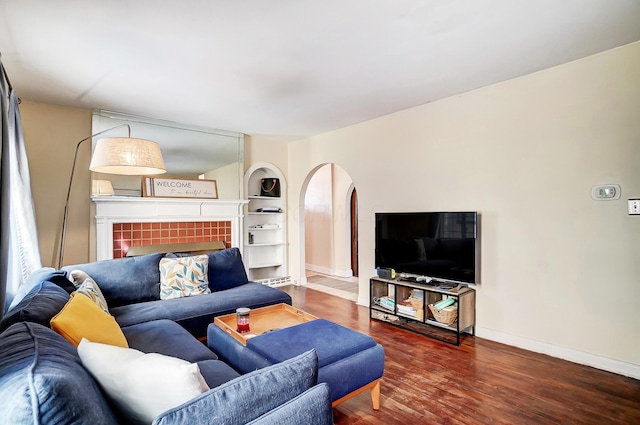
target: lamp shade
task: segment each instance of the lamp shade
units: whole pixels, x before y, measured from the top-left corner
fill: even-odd
[[[124,175],[147,175],[162,174],[166,172],[166,169],[160,148],[157,143],[148,140],[126,137],[128,138],[105,138],[97,141],[90,165],[90,170],[95,172]]]

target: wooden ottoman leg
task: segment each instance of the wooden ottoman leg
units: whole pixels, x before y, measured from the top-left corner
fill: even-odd
[[[332,408],[347,400],[369,389],[371,393],[372,402],[374,410],[379,410],[380,406],[380,379],[373,381],[368,384],[363,386],[349,394],[337,400],[332,403]]]
[[[371,389],[371,395],[373,407],[374,410],[379,410],[380,408],[380,380],[377,380],[375,384]]]

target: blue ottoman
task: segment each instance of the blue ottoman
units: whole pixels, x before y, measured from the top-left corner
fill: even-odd
[[[334,406],[366,390],[370,390],[374,409],[380,409],[380,382],[384,369],[384,350],[371,337],[323,319],[319,319],[263,334],[248,340],[246,347],[214,324],[208,326],[208,346],[224,360],[237,370],[245,373],[252,369],[281,362],[313,348],[317,351],[319,364],[318,382],[325,382],[330,386]]]

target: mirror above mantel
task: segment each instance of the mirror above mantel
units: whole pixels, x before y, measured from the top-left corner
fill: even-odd
[[[158,143],[162,151],[167,171],[163,177],[216,179],[219,199],[243,199],[244,145],[244,135],[240,133],[153,119],[104,110],[94,110],[92,114],[92,134],[124,124],[130,124],[132,137],[151,140]],[[141,196],[141,177],[93,173],[92,179],[111,181],[116,195],[133,196]],[[93,139],[92,143],[103,137],[115,137],[126,136],[126,127]]]

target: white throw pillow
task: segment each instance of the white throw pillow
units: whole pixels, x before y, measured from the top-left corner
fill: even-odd
[[[128,417],[136,422],[150,424],[161,413],[188,401],[209,389],[196,364],[192,364],[184,360],[155,353],[144,354],[138,350],[91,342],[83,338],[78,347],[78,352],[84,366],[95,378],[109,396]]]

